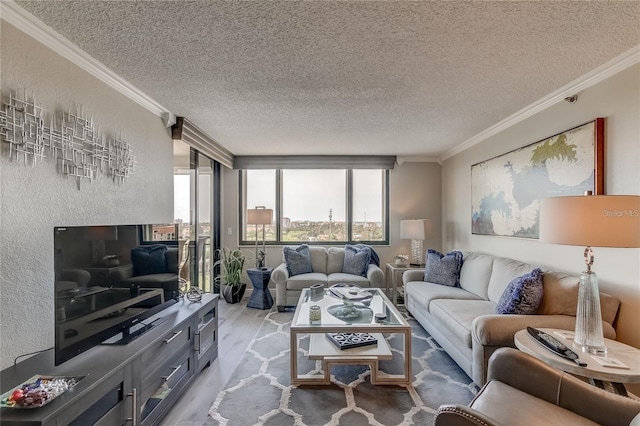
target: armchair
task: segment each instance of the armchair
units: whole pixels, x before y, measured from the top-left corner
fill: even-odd
[[[162,288],[164,292],[165,301],[166,300],[178,297],[178,264],[179,252],[177,247],[162,247],[162,245],[157,245],[153,246],[139,246],[132,249],[131,264],[112,272],[111,279],[114,283],[114,287],[123,287],[128,288],[134,286],[142,288]]]
[[[599,424],[607,426],[629,425],[633,420],[638,421],[640,410],[640,401],[614,394],[595,387],[575,377],[551,367],[531,356],[512,348],[503,347],[495,351],[489,360],[487,382],[468,406],[458,405],[443,405],[438,408],[435,420],[435,426],[481,425],[485,426],[502,425],[592,425]]]

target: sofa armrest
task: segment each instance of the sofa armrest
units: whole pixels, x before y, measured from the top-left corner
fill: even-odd
[[[384,280],[384,274],[382,270],[377,265],[373,264],[369,264],[367,271],[367,278],[370,284],[370,287],[374,287],[379,288],[383,286]]]
[[[551,367],[532,356],[511,348],[500,348],[491,357],[489,363],[488,380],[497,380],[538,398],[559,406],[582,416],[603,425],[628,424],[640,411],[640,401],[618,395],[602,390],[568,374]]]
[[[279,310],[283,309],[287,304],[287,281],[289,278],[289,274],[286,267],[286,263],[282,263],[273,270],[271,276],[271,280],[275,283],[276,291],[276,304]]]
[[[486,382],[487,368],[490,356],[498,349],[502,347],[508,347],[515,348],[514,339],[515,333],[529,326],[537,328],[554,328],[570,330],[575,329],[575,317],[567,315],[497,315],[482,315],[473,321],[471,326],[472,342],[472,355],[473,359],[472,378],[477,385],[482,386]],[[608,338],[615,338],[615,331],[610,324],[603,322],[604,335]]]
[[[435,417],[435,426],[466,426],[470,425],[485,426],[498,426],[499,424],[488,416],[470,407],[458,404],[445,404],[447,405],[442,405],[437,409]]]
[[[403,285],[409,282],[418,281],[424,281],[424,269],[409,269],[404,272],[402,276],[403,281]]]
[[[112,283],[119,283],[132,277],[133,277],[133,265],[129,264],[119,268],[116,268],[110,272],[110,279]]]
[[[288,280],[289,276],[285,263],[282,263],[272,271],[271,278],[276,285],[276,286],[284,284],[286,285],[286,281]]]
[[[556,328],[570,330],[575,329],[575,317],[567,315],[497,315],[484,315],[475,319],[472,324],[472,331],[473,341],[483,345],[492,346],[514,346],[513,337],[515,333],[529,326],[537,328]],[[603,321],[603,326],[604,336],[607,338],[615,339],[615,329],[608,323]]]

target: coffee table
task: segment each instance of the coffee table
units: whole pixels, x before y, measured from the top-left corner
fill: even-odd
[[[291,383],[295,385],[308,384],[330,384],[330,370],[332,365],[342,364],[355,365],[367,365],[371,370],[371,384],[385,384],[410,385],[412,381],[411,364],[411,327],[380,288],[366,289],[371,295],[370,299],[353,303],[362,310],[359,318],[354,315],[339,315],[344,305],[343,300],[335,296],[326,288],[322,294],[312,297],[310,289],[304,289],[300,296],[290,330]],[[377,339],[377,344],[341,350],[329,340],[326,333],[369,333]],[[311,360],[322,361],[322,374],[315,372],[299,374],[298,367],[299,357],[306,356]],[[392,359],[402,355],[403,374],[389,374],[379,369],[379,361]],[[385,337],[391,334],[399,334],[402,338],[403,347],[401,351],[392,351]],[[321,321],[317,324],[312,324],[309,318],[310,306],[318,305],[321,312]],[[300,337],[309,333],[309,350],[299,350]],[[386,320],[376,321],[375,314],[386,314]]]

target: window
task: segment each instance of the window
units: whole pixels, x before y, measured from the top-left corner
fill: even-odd
[[[353,211],[353,216],[352,240],[357,241],[382,241],[387,239],[384,226],[383,226],[386,209],[386,199],[383,197],[385,185],[385,178],[386,174],[380,170],[373,170],[365,169],[363,170],[353,170],[352,189]]]
[[[242,223],[246,224],[246,210],[261,206],[274,210],[274,223],[265,227],[265,239],[268,243],[285,244],[305,242],[314,243],[359,242],[388,244],[387,218],[388,208],[388,171],[379,169],[292,169],[260,170],[243,170],[240,174],[242,193],[240,208]],[[241,243],[248,244],[262,239],[262,227],[260,226],[256,235],[256,225],[245,225]]]

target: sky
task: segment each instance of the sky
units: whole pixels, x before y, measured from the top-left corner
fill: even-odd
[[[329,221],[329,209],[332,209],[333,221],[344,221],[346,217],[346,205],[345,170],[284,170],[283,191],[285,195],[283,202],[283,214],[292,220]],[[382,187],[380,170],[355,170],[354,175],[354,221],[382,222]],[[249,170],[248,175],[249,186],[247,197],[247,208],[259,206],[275,209],[275,174],[273,170]],[[189,222],[189,175],[174,175],[174,206],[175,217]],[[206,217],[209,211],[208,207],[201,207],[200,215]],[[207,188],[201,188],[201,192]]]

